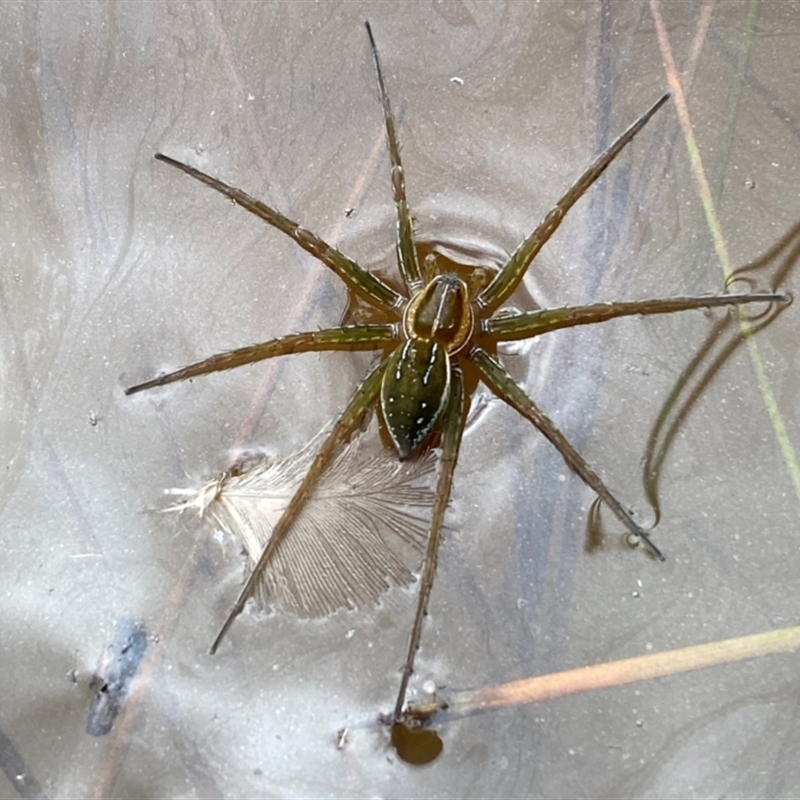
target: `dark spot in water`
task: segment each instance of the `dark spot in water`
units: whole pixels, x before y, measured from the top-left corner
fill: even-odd
[[[391,735],[392,743],[399,757],[404,761],[413,765],[425,765],[435,760],[443,752],[443,742],[435,729],[418,726],[410,726],[402,722],[397,722],[392,725]]]
[[[90,685],[95,691],[87,716],[86,729],[87,735],[102,736],[110,732],[128,694],[131,682],[145,653],[147,646],[147,638],[144,623],[128,619],[118,621],[114,640],[108,645]]]

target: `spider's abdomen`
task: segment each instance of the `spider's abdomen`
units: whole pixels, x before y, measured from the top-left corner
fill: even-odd
[[[441,417],[448,400],[450,384],[450,361],[445,347],[433,339],[413,338],[403,343],[394,353],[382,379],[381,392],[381,409],[386,426],[399,457],[405,459],[413,455],[428,437]]]

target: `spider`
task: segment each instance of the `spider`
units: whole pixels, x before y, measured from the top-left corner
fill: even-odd
[[[566,214],[670,97],[665,93],[590,165],[494,275],[477,268],[466,279],[441,269],[434,255],[419,259],[408,202],[396,128],[374,35],[368,22],[366,28],[375,67],[391,166],[391,181],[397,220],[396,254],[403,290],[396,290],[308,230],[249,194],[159,152],[155,158],[199,180],[287,235],[336,274],[354,295],[373,308],[377,321],[293,334],[216,355],[127,389],[128,395],[197,376],[287,354],[315,351],[382,351],[382,358],[365,377],[327,435],[238,596],[210,649],[213,654],[252,594],[324,468],[359,428],[368,411],[377,405],[387,435],[399,459],[410,459],[433,447],[440,446],[439,469],[417,603],[392,721],[414,720],[414,709],[403,710],[433,583],[442,528],[472,393],[479,382],[530,422],[558,449],[567,464],[599,497],[628,530],[631,545],[643,541],[653,556],[664,561],[664,555],[592,468],[504,368],[497,355],[498,343],[533,338],[554,330],[632,315],[666,314],[684,310],[759,302],[784,302],[788,297],[777,293],[729,293],[543,309],[521,313],[499,312],[525,275],[535,257],[557,229]]]

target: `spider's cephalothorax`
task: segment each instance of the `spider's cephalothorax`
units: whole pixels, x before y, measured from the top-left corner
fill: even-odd
[[[366,376],[328,434],[255,565],[212,646],[213,654],[271,562],[321,473],[339,449],[359,427],[366,413],[378,403],[388,434],[401,460],[440,442],[439,471],[417,606],[393,717],[396,722],[404,718],[404,702],[432,586],[440,537],[469,403],[462,373],[469,367],[471,392],[474,376],[529,421],[559,450],[566,462],[615,514],[636,541],[642,540],[654,556],[664,559],[657,547],[579,453],[506,371],[496,355],[499,342],[529,339],[560,328],[596,323],[623,316],[670,313],[682,310],[758,302],[784,302],[787,296],[775,293],[726,294],[598,304],[494,315],[516,288],[536,255],[560,224],[567,212],[668,99],[665,93],[590,165],[490,280],[488,271],[476,270],[468,282],[452,274],[438,274],[434,257],[419,263],[396,132],[375,41],[368,23],[367,30],[376,69],[392,170],[392,184],[397,217],[397,261],[403,288],[399,292],[308,230],[255,198],[194,168],[159,153],[156,158],[196,178],[280,230],[338,275],[353,294],[373,308],[372,322],[290,335],[217,355],[125,390],[127,394],[289,353],[332,350],[382,350],[383,358]]]

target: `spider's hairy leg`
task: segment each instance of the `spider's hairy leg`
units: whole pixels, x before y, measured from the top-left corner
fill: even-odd
[[[655,113],[671,96],[667,93],[662,96],[599,156],[546,215],[533,232],[524,240],[477,300],[479,307],[488,312],[493,312],[513,293],[533,259],[559,226],[567,213],[574,204],[599,177],[624,148],[646,124]]]
[[[663,561],[664,557],[660,550],[652,542],[644,529],[635,522],[630,513],[614,496],[599,476],[570,443],[553,422],[545,415],[539,409],[496,359],[475,345],[469,353],[469,357],[478,369],[482,380],[492,392],[532,423],[559,451],[567,464],[601,499],[634,536],[643,540],[654,555]]]
[[[421,287],[422,282],[411,216],[407,201],[404,172],[401,161],[399,144],[397,139],[395,122],[386,90],[384,76],[378,51],[371,27],[369,22],[365,22],[376,70],[385,125],[391,165],[391,175],[394,200],[397,218],[396,245],[398,264],[404,283],[410,294]]]
[[[363,300],[373,306],[397,316],[405,298],[385,283],[314,234],[274,209],[244,192],[204,173],[197,169],[157,152],[155,158],[180,170],[212,188],[292,238],[298,245],[331,269]]]
[[[539,310],[489,319],[483,323],[483,330],[492,336],[495,342],[521,340],[535,337],[554,330],[581,325],[593,324],[624,316],[666,314],[687,310],[725,306],[738,306],[751,303],[788,302],[789,296],[782,293],[765,293],[753,292],[749,293],[699,296],[682,296],[670,298],[626,302],[604,303]]]
[[[218,371],[230,369],[282,355],[318,351],[350,351],[379,349],[395,339],[395,325],[370,324],[347,326],[289,335],[261,343],[217,354],[206,359],[126,389],[124,394],[129,395],[171,383]]]
[[[443,423],[441,451],[436,496],[421,579],[419,596],[407,654],[393,715],[393,722],[399,722],[402,717],[406,693],[421,635],[422,628],[434,579],[445,511],[450,497],[452,482],[465,422],[465,409],[463,377],[459,368],[452,366],[450,397]]]
[[[297,490],[273,530],[269,540],[238,596],[210,649],[212,656],[236,618],[242,611],[247,600],[251,596],[265,569],[287,534],[318,478],[328,463],[335,455],[338,449],[358,427],[368,409],[375,401],[380,390],[381,380],[389,362],[388,356],[362,381],[345,409],[339,417],[325,440]]]

